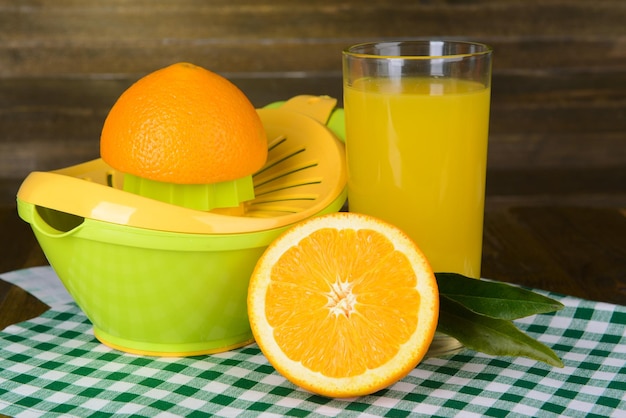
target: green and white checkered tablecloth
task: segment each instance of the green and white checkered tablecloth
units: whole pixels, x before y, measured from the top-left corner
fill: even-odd
[[[553,315],[538,315],[517,322],[519,327],[553,348],[564,361],[566,368],[560,369],[522,358],[494,358],[467,350],[448,358],[427,359],[415,368],[407,377],[388,388],[370,396],[343,400],[326,398],[309,393],[291,384],[275,371],[255,345],[220,354],[185,358],[157,358],[136,356],[115,351],[101,344],[94,338],[89,321],[59,286],[52,270],[43,267],[4,274],[1,278],[23,287],[51,305],[52,309],[35,319],[11,326],[0,332],[0,414],[19,417],[48,416],[184,416],[386,416],[390,417],[417,416],[465,417],[494,416],[577,416],[617,417],[626,415],[626,307],[549,294],[564,303],[567,308]]]

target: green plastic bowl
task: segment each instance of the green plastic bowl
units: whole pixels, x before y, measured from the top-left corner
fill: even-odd
[[[93,324],[94,334],[103,344],[127,352],[145,355],[170,356],[190,356],[225,351],[251,343],[253,339],[248,320],[246,303],[249,278],[258,259],[269,244],[289,226],[254,233],[214,235],[167,232],[131,227],[83,218],[38,206],[18,200],[18,211],[21,218],[30,223],[36,237],[50,263],[71,295]],[[336,202],[319,214],[339,211],[346,197],[341,195]]]

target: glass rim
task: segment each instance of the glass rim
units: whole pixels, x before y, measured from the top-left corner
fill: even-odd
[[[457,59],[467,57],[474,57],[484,55],[488,55],[493,52],[493,48],[486,44],[478,42],[457,40],[437,39],[405,39],[407,40],[385,41],[374,41],[355,44],[347,47],[343,49],[342,54],[349,57],[368,59],[393,59],[416,60],[449,59]],[[426,54],[422,55],[412,54],[403,55],[395,54],[377,54],[373,52],[360,52],[356,50],[360,49],[363,50],[367,47],[372,48],[377,45],[399,46],[403,44],[414,45],[429,45],[434,43],[451,44],[480,47],[480,50],[469,52],[445,54],[433,55]]]

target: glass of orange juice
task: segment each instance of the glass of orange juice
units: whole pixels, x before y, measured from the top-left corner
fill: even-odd
[[[376,216],[403,229],[421,248],[435,272],[454,272],[475,278],[480,277],[490,95],[492,49],[484,44],[443,40],[410,40],[410,41],[366,43],[352,46],[343,51],[344,106],[345,112],[349,210]],[[431,350],[440,353],[453,352],[461,346],[450,337],[437,336]]]

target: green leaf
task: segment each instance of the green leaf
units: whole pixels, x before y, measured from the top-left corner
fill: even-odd
[[[512,320],[532,315],[557,311],[564,307],[561,303],[553,299],[519,287],[500,282],[472,279],[456,273],[436,273],[440,296],[444,296],[459,303],[471,311],[476,313],[494,318]]]
[[[556,367],[564,367],[559,357],[548,347],[519,330],[511,321],[484,316],[474,313],[455,301],[444,297],[440,299],[440,312],[438,330],[443,333],[453,337],[460,341],[467,348],[487,354],[497,356],[521,356],[543,362]]]

